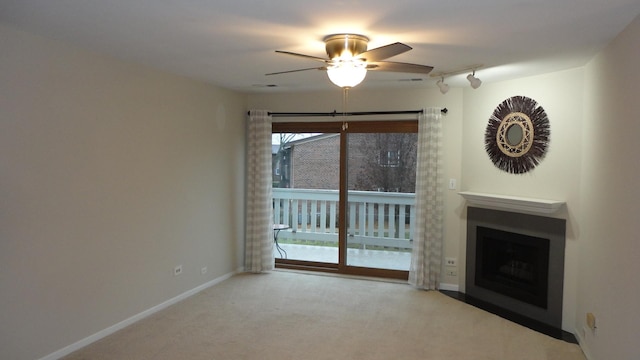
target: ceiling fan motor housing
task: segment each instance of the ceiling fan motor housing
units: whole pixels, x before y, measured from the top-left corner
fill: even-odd
[[[357,55],[366,52],[369,39],[365,36],[354,34],[335,34],[324,37],[326,51],[330,59],[334,59],[337,57],[341,57],[346,51],[352,56],[344,55],[348,57]]]

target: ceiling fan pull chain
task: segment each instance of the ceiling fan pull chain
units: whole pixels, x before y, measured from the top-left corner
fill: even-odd
[[[346,116],[347,111],[348,99],[348,89],[349,88],[345,87],[343,89],[343,110],[343,116]]]
[[[345,131],[348,129],[348,122],[346,122],[346,118],[348,101],[348,87],[343,87],[343,114],[343,119],[342,130]]]

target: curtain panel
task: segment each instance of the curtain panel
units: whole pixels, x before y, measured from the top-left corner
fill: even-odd
[[[257,273],[268,271],[274,269],[273,242],[273,219],[272,196],[272,162],[271,153],[272,119],[266,110],[251,110],[249,114],[248,124],[247,171],[246,235],[245,242],[245,270],[250,272]]]
[[[428,108],[419,116],[418,125],[418,147],[416,177],[416,223],[414,233],[413,246],[409,277],[409,284],[421,289],[429,290],[438,288],[441,274],[441,267],[443,236],[443,214],[444,208],[443,177],[441,108]]]

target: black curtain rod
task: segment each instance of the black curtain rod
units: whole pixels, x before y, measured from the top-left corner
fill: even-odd
[[[301,112],[297,113],[291,112],[273,112],[267,113],[271,116],[276,117],[327,117],[350,116],[382,115],[414,114],[418,114],[423,113],[423,110],[394,111],[385,111],[363,112],[349,112],[345,113],[337,112],[335,109],[333,112],[325,113],[305,113]],[[445,108],[440,111],[445,114],[449,111]]]

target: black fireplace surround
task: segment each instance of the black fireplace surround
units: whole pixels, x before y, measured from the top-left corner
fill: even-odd
[[[466,289],[465,295],[468,302],[554,337],[561,338],[565,243],[565,220],[519,213],[472,207],[467,207]]]

